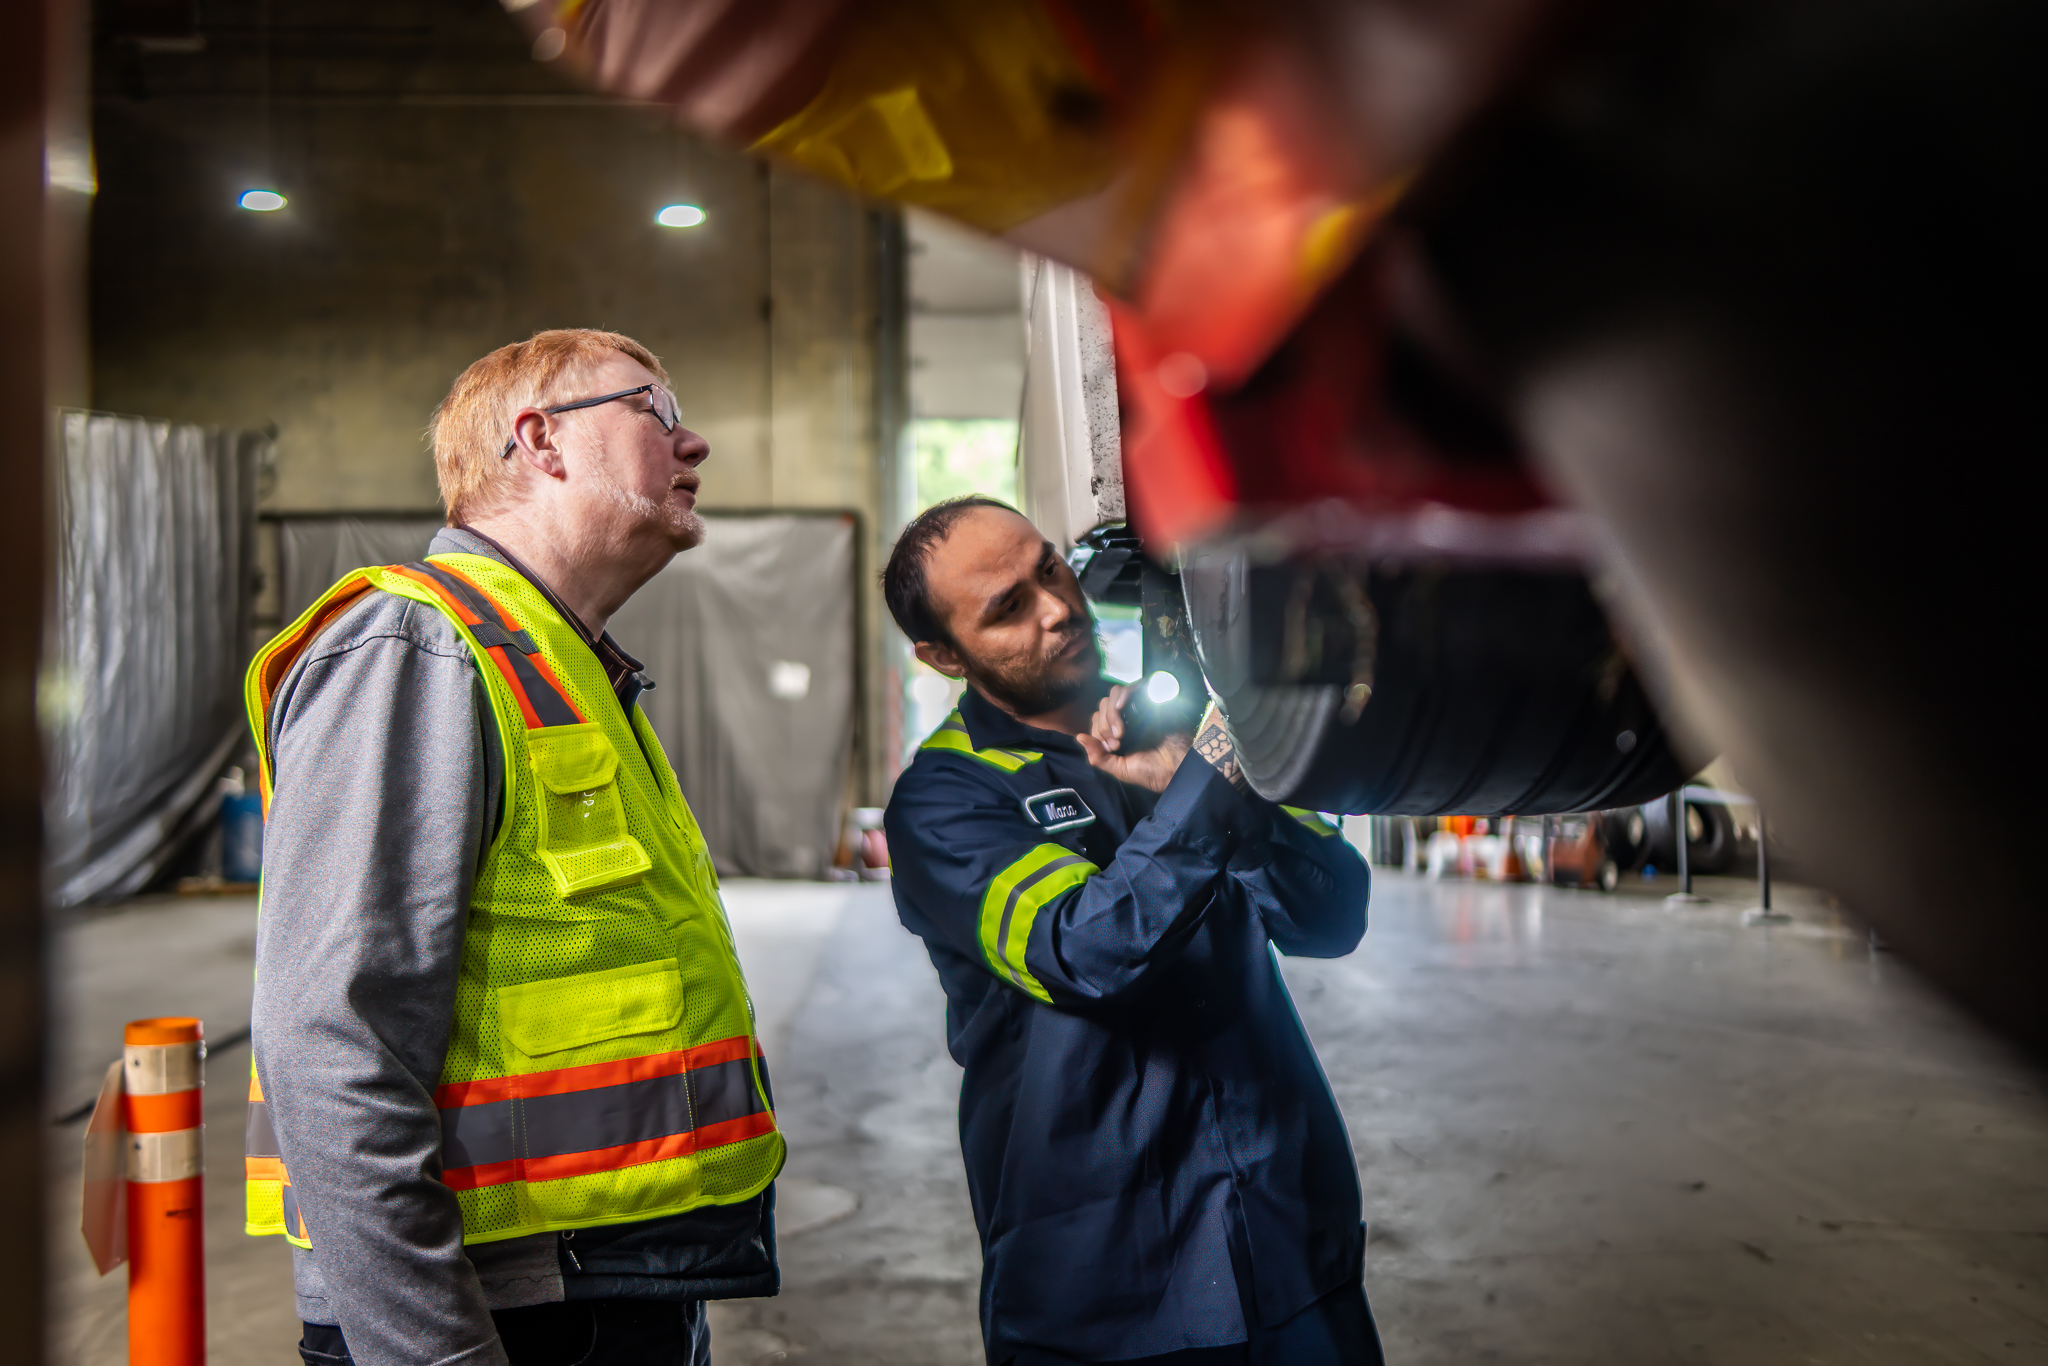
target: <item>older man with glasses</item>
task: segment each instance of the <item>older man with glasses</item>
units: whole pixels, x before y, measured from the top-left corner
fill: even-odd
[[[703,1300],[776,1292],[771,1185],[784,1151],[742,981],[701,837],[636,698],[650,682],[604,626],[640,586],[704,536],[695,505],[707,443],[684,427],[660,361],[629,337],[561,329],[492,352],[459,376],[434,418],[433,449],[448,520],[423,561],[351,573],[257,656],[247,688],[267,812],[247,1163],[249,1231],[291,1241],[306,1362],[699,1365],[709,1361]]]

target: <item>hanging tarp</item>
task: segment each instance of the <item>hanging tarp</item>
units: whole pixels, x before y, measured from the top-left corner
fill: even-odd
[[[820,877],[831,864],[839,836],[854,737],[856,536],[851,514],[708,516],[705,543],[678,557],[621,608],[609,626],[614,638],[642,661],[659,686],[641,699],[719,867],[724,872],[767,877]]]
[[[243,736],[239,678],[249,647],[248,617],[256,464],[266,437],[134,417],[67,411],[60,414],[55,489],[57,571],[39,699],[49,748],[47,877],[53,903],[66,907],[119,898],[142,888],[211,816],[218,801],[216,780]]]
[[[640,702],[668,754],[718,867],[729,874],[817,878],[831,865],[841,828],[854,735],[856,525],[850,514],[707,515],[705,543],[677,557],[618,611],[608,628],[621,647],[642,660],[657,685]],[[437,516],[334,517],[281,518],[281,616],[290,622],[336,580],[357,567],[420,559],[441,522]]]
[[[435,534],[442,528],[445,519],[438,512],[416,515],[332,516],[286,516],[278,519],[280,542],[280,624],[289,624],[345,575],[360,567],[412,562],[424,558]]]

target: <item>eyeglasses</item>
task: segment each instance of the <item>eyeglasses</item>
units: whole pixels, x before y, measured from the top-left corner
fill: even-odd
[[[644,393],[649,395],[651,405],[647,410],[661,426],[664,433],[674,432],[680,421],[679,405],[673,394],[663,385],[653,383],[595,397],[551,406],[539,411],[549,415],[592,407],[616,400],[630,398]],[[501,459],[509,457],[518,442],[516,436],[507,442],[501,453]]]

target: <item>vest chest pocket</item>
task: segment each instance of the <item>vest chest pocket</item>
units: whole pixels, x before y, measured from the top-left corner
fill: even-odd
[[[564,897],[620,886],[638,879],[652,867],[647,852],[628,831],[617,780],[619,757],[595,722],[553,727],[528,732],[540,833],[539,856],[554,880],[558,893]]]
[[[601,1060],[599,1056],[628,1057],[660,1052],[679,1045],[685,993],[677,959],[667,959],[531,983],[501,986],[495,990],[499,1028],[516,1058],[509,1070],[523,1073],[554,1069]]]

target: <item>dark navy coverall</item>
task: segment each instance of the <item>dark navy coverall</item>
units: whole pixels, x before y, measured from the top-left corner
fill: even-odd
[[[1363,934],[1370,876],[1362,859],[1326,822],[1242,794],[1193,754],[1161,795],[1120,783],[1093,769],[1072,737],[1022,726],[971,690],[898,781],[885,818],[899,916],[926,944],[947,993],[949,1049],[964,1071],[959,1123],[970,1192],[985,1255],[980,1312],[989,1362],[1120,1361],[1210,1347],[1218,1361],[1379,1362],[1361,1291],[1363,1239],[1358,1178],[1346,1129],[1278,971],[1274,952],[1327,958],[1351,952]],[[1257,1348],[1294,1332],[1281,1355]]]

